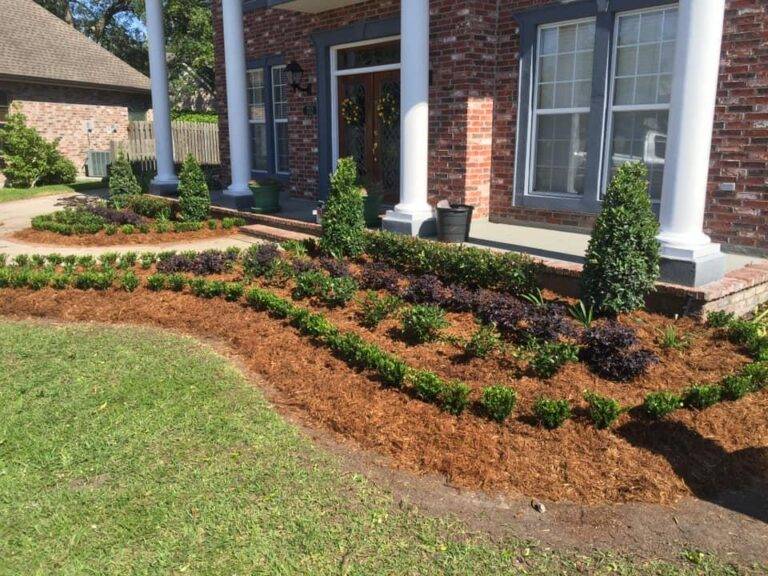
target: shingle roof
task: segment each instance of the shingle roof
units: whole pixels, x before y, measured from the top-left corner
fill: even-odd
[[[145,92],[149,90],[149,78],[85,36],[32,0],[0,0],[0,78],[39,81],[55,84],[101,86],[112,89]]]

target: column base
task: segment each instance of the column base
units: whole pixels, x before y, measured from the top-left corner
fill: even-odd
[[[249,186],[246,184],[232,184],[222,193],[226,196],[238,197],[241,196],[253,196]]]
[[[405,235],[423,237],[433,237],[437,235],[436,222],[432,208],[428,206],[417,211],[410,211],[402,210],[397,207],[393,210],[388,210],[382,220],[382,226],[383,230]]]
[[[692,287],[698,287],[722,279],[725,274],[725,263],[726,257],[720,250],[718,244],[711,244],[705,249],[693,250],[684,258],[680,248],[668,252],[663,249],[660,265],[661,273],[660,279],[665,282]]]
[[[179,180],[176,178],[162,178],[156,177],[151,182],[149,188],[150,193],[162,196],[175,196],[178,190]]]

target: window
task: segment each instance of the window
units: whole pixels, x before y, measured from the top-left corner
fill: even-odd
[[[284,65],[271,65],[269,59],[264,59],[259,65],[248,70],[249,123],[251,128],[252,152],[252,170],[269,174],[287,175],[289,170],[288,114],[289,110],[287,76]]]
[[[539,31],[537,67],[538,71],[534,123],[535,141],[533,191],[545,193],[583,194],[586,161],[587,127],[590,107],[592,66],[593,58],[595,30],[594,20],[583,22],[543,27]]]
[[[650,191],[653,200],[660,200],[666,149],[666,141],[675,50],[675,38],[677,27],[677,8],[668,8],[637,13],[622,14],[617,18],[615,33],[614,74],[612,90],[611,121],[612,128],[610,162],[611,174],[624,163],[630,161],[643,161],[649,169]]]
[[[289,172],[288,155],[288,114],[287,83],[285,70],[285,66],[276,66],[271,69],[272,74],[273,126],[275,145],[275,172],[283,174]]]
[[[598,211],[604,189],[617,168],[626,162],[642,160],[649,168],[651,198],[656,201],[660,200],[664,168],[676,39],[678,10],[675,4],[659,5],[659,0],[622,0],[607,4],[607,10],[598,10],[599,2],[583,2],[547,7],[519,14],[521,53],[521,98],[515,198],[520,204],[537,208]]]
[[[9,114],[10,104],[10,98],[6,92],[0,91],[0,124],[5,122]]]
[[[260,68],[248,71],[249,120],[251,130],[252,148],[252,170],[268,172],[268,151],[264,75],[264,69]]]

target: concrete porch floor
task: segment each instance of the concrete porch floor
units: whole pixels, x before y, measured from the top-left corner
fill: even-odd
[[[470,238],[468,244],[474,246],[525,253],[535,257],[561,262],[583,264],[585,254],[590,238],[590,234],[530,226],[494,223],[486,221],[473,221],[470,231]],[[767,263],[768,261],[759,257],[749,256],[741,254],[726,253],[726,273],[754,263]]]

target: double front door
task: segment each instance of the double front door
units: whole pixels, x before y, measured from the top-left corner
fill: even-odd
[[[340,76],[338,80],[339,108],[339,156],[355,158],[361,180],[370,191],[378,191],[386,203],[397,203],[399,199],[400,157],[400,74],[397,70]]]

